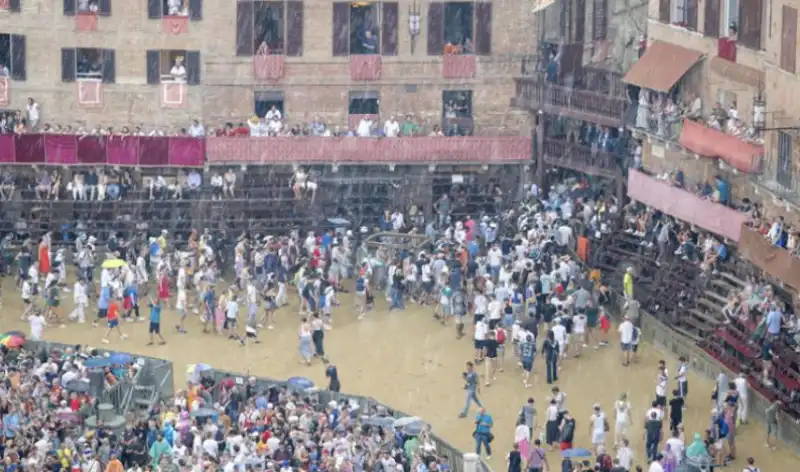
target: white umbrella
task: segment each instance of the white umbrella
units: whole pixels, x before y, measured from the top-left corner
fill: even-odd
[[[410,424],[424,421],[418,417],[402,417],[394,421],[394,427],[399,429]]]

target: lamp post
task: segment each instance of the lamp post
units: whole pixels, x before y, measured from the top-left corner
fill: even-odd
[[[410,40],[410,51],[413,56],[415,50],[416,40],[421,31],[421,15],[419,6],[416,0],[414,0],[409,7],[408,25]]]

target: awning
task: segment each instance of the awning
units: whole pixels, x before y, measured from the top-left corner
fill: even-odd
[[[659,41],[649,44],[644,55],[629,69],[622,82],[653,90],[666,93],[702,58],[703,54],[698,51]]]
[[[763,146],[748,143],[738,138],[689,120],[684,119],[679,138],[679,143],[688,150],[702,156],[712,158],[719,158],[740,171],[747,173],[757,172],[759,167],[760,159],[764,152]]]
[[[723,79],[732,81],[741,84],[745,84],[754,87],[760,87],[765,81],[765,71],[761,71],[718,57],[712,57],[710,60],[710,67],[712,71]]]
[[[741,239],[739,243],[739,254],[769,274],[796,290],[800,290],[800,260],[784,249],[773,245],[762,236],[759,232],[745,226],[741,229]]]
[[[536,13],[541,11],[554,4],[556,0],[534,0],[533,2],[533,6],[532,13]]]

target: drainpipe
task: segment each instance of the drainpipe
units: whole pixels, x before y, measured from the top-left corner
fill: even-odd
[[[540,190],[540,194],[542,197],[546,197],[548,188],[547,183],[547,172],[544,156],[544,122],[543,113],[540,109],[535,117],[535,125],[533,137],[536,163],[536,174],[535,181]]]

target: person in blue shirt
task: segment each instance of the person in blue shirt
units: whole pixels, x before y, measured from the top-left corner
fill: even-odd
[[[474,433],[473,433],[476,444],[476,454],[480,456],[482,447],[485,447],[487,455],[487,459],[491,459],[491,448],[490,444],[494,437],[492,433],[493,419],[491,415],[486,412],[485,408],[481,408],[476,416]]]
[[[718,195],[718,203],[728,206],[730,198],[730,187],[728,182],[721,177],[720,175],[715,176],[716,191]]]
[[[202,297],[203,302],[205,311],[205,315],[203,321],[204,325],[203,332],[205,333],[209,333],[208,326],[210,322],[213,329],[215,321],[215,308],[216,306],[215,293],[212,285],[209,285],[206,289]]]
[[[167,343],[160,331],[160,327],[162,307],[161,301],[160,299],[154,300],[150,297],[149,309],[150,307],[149,326],[149,341],[146,345],[150,346],[154,344],[154,339],[157,335],[160,341],[159,344],[163,345]]]

